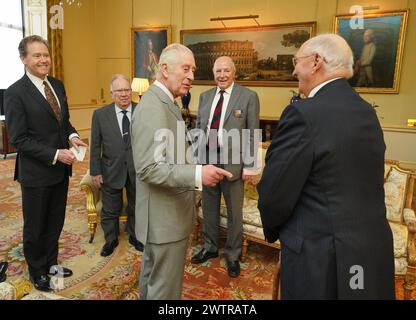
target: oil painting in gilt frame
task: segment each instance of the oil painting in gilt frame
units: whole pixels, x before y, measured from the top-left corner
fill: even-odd
[[[171,41],[171,26],[159,26],[161,27],[138,28],[131,28],[131,78],[147,78],[151,83],[155,78],[160,55],[162,51]]]
[[[194,84],[214,85],[212,69],[214,61],[220,56],[228,55],[235,61],[237,71],[236,79],[240,84],[248,86],[268,86],[272,87],[283,86],[297,86],[297,80],[292,76],[293,68],[292,59],[302,44],[311,37],[315,35],[316,29],[316,22],[299,23],[246,27],[211,29],[181,30],[180,35],[181,43],[190,48],[194,53],[197,67]]]
[[[354,76],[349,80],[351,85],[355,88],[357,92],[366,93],[399,93],[400,74],[405,42],[406,29],[408,16],[408,10],[402,11],[387,11],[376,13],[367,13],[363,14],[363,23],[357,23],[357,17],[351,14],[341,15],[335,16],[334,23],[334,32],[342,36],[348,43],[351,47],[354,55]]]

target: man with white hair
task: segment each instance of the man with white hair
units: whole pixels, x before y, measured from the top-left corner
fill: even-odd
[[[180,44],[171,44],[163,50],[160,59],[156,80],[141,99],[132,117],[132,140],[133,156],[136,173],[136,233],[138,240],[145,244],[139,283],[141,299],[151,300],[156,299],[181,299],[184,265],[188,238],[195,224],[195,203],[194,190],[202,189],[202,185],[213,187],[225,177],[232,177],[229,172],[211,165],[205,166],[181,163],[179,159],[185,159],[185,150],[180,150],[177,145],[185,144],[185,135],[181,136],[177,123],[183,121],[179,108],[174,99],[186,94],[189,90],[193,80],[196,67],[192,51]]]
[[[258,185],[259,199],[258,205],[261,215],[266,241],[273,242],[280,238],[281,246],[281,299],[395,299],[393,245],[392,234],[385,215],[383,180],[385,145],[381,128],[376,115],[371,106],[352,89],[347,80],[352,74],[353,56],[350,48],[343,38],[334,34],[325,34],[310,39],[303,44],[293,59],[295,68],[293,74],[299,81],[299,91],[308,98],[291,103],[284,111],[280,119],[278,130],[266,155],[266,163],[261,180]]]

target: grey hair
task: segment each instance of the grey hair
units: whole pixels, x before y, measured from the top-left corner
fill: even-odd
[[[110,81],[110,91],[112,91],[112,86],[114,82],[115,81],[119,79],[123,79],[127,81],[129,84],[130,82],[129,77],[128,79],[125,75],[121,74],[114,74]]]
[[[353,64],[354,62],[352,50],[344,38],[336,34],[322,34],[307,40],[302,46],[303,48],[302,55],[309,55],[318,54],[325,59],[326,63],[325,66],[325,70],[331,73],[340,71],[345,73],[349,79],[353,74]]]
[[[181,44],[177,43],[173,43],[164,48],[160,56],[158,69],[158,73],[162,72],[161,71],[161,67],[164,63],[165,64],[170,68],[175,64],[177,63],[180,58],[178,55],[179,51],[191,53],[193,57],[193,52],[187,47]]]
[[[220,56],[222,57],[218,57],[215,61],[213,67],[212,71],[213,70],[214,72],[216,62],[220,59],[227,58],[228,58],[231,63],[231,66],[235,74],[236,70],[236,67],[234,62],[232,58],[228,56]]]

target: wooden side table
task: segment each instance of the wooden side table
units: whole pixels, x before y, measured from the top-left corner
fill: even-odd
[[[6,128],[5,120],[0,120],[1,131],[0,132],[1,135],[0,140],[0,154],[3,154],[5,160],[8,154],[15,153],[16,151],[16,149],[9,143],[8,136]]]

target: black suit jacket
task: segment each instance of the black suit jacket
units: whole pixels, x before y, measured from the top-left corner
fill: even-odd
[[[51,77],[47,77],[59,99],[62,117],[61,126],[57,120],[55,114],[47,101],[27,76],[25,75],[7,89],[4,96],[6,123],[10,142],[18,151],[15,170],[15,178],[25,187],[43,187],[58,183],[71,174],[71,167],[58,162],[52,165],[57,149],[69,148],[69,135],[76,132],[69,120],[69,113],[65,90],[62,82]]]
[[[282,249],[281,282],[283,298],[325,299],[330,298],[366,298],[373,299],[394,297],[394,267],[392,234],[385,215],[384,192],[384,159],[385,145],[382,131],[375,112],[350,86],[346,80],[338,79],[322,87],[314,97],[293,103],[285,109],[280,120],[278,131],[271,144],[266,156],[266,163],[261,180],[258,185],[259,199],[258,206],[260,211],[266,238],[270,243],[280,238]],[[350,285],[356,270],[354,266],[361,266],[363,270],[364,289],[353,290]]]

